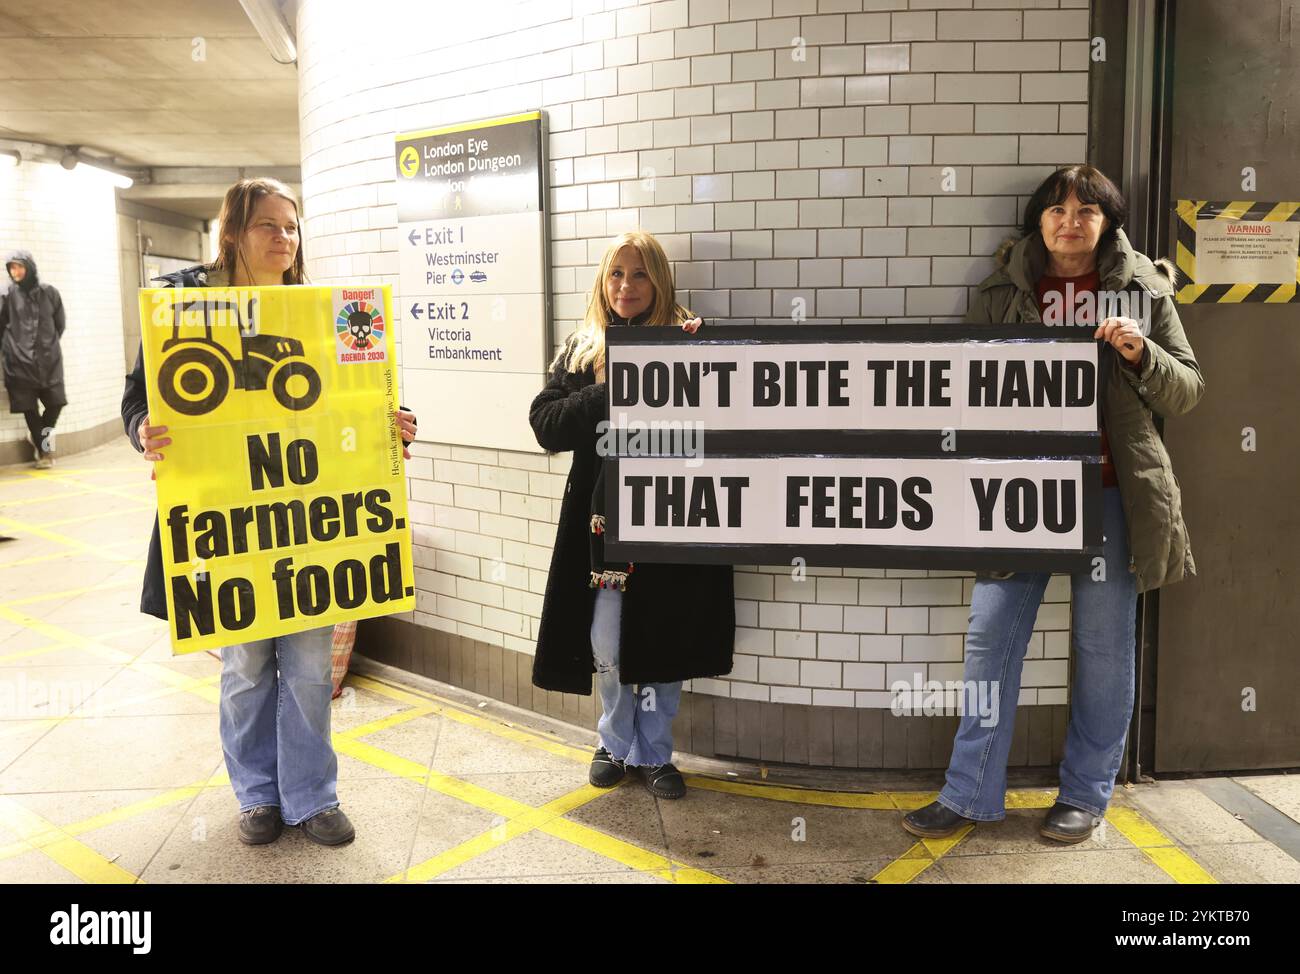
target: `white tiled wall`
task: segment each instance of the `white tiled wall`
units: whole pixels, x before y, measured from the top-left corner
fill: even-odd
[[[101,174],[81,168],[70,172],[55,164],[26,161],[16,167],[0,167],[0,260],[15,248],[31,251],[41,280],[59,289],[68,321],[62,342],[65,382],[69,405],[63,410],[57,428],[60,434],[94,427],[119,416],[126,365],[123,354],[117,223],[114,188]],[[27,427],[21,415],[9,413],[7,396],[0,387],[0,443],[27,439]],[[0,289],[9,283],[7,272],[0,280]]]
[[[393,133],[540,107],[548,112],[554,339],[558,345],[581,318],[596,264],[610,236],[638,225],[658,235],[673,262],[680,298],[697,313],[741,323],[789,322],[796,308],[810,321],[961,321],[971,289],[992,267],[989,255],[1017,223],[1028,194],[1054,166],[1086,157],[1088,14],[1086,0],[702,0],[481,3],[449,19],[442,4],[368,3],[364,31],[344,4],[302,4],[298,22],[303,181],[309,271],[320,282],[362,279],[398,284]],[[795,582],[788,567],[740,567],[736,572],[738,629],[735,668],[727,679],[695,680],[692,690],[734,697],[822,705],[886,706],[895,679],[959,679],[972,578],[954,573],[817,569]],[[417,623],[532,653],[568,458],[420,443],[409,469],[417,564]],[[1069,579],[1053,578],[1029,648],[1021,703],[1063,703],[1067,691]]]

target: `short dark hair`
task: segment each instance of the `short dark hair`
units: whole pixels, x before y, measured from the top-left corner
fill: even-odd
[[[1123,226],[1128,217],[1128,206],[1118,187],[1098,169],[1086,164],[1078,164],[1059,168],[1044,180],[1035,191],[1026,206],[1022,231],[1025,237],[1039,231],[1042,213],[1048,208],[1062,202],[1074,193],[1081,203],[1099,205],[1110,225],[1102,237],[1103,242],[1113,236],[1115,230]]]

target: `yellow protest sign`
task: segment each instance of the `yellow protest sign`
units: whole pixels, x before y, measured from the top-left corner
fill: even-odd
[[[155,466],[161,547],[173,652],[182,653],[253,641],[344,621],[412,610],[415,599],[402,445],[393,413],[399,403],[389,287],[331,287],[143,289],[139,294],[149,414],[173,441]]]

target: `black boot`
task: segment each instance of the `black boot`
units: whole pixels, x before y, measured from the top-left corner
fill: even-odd
[[[974,824],[973,820],[961,816],[936,801],[924,807],[913,811],[904,816],[902,822],[904,828],[914,835],[925,838],[941,838],[949,836],[967,824]]]
[[[257,806],[247,811],[241,812],[239,820],[239,839],[244,843],[250,845],[266,844],[275,841],[283,832],[283,823],[278,806]]]
[[[321,812],[299,824],[300,829],[307,838],[316,843],[329,846],[341,845],[352,841],[355,837],[355,830],[346,815],[337,806]]]
[[[1081,842],[1091,837],[1096,826],[1101,822],[1100,818],[1087,811],[1057,802],[1049,811],[1040,829],[1040,834],[1047,838],[1064,843],[1071,844]]]
[[[602,746],[596,750],[589,771],[589,781],[594,787],[607,788],[617,785],[624,777],[626,770],[624,762],[614,759],[608,750]]]
[[[673,764],[668,763],[663,765],[642,767],[641,771],[643,783],[647,790],[657,798],[672,799],[680,799],[686,795],[686,787],[683,777]]]

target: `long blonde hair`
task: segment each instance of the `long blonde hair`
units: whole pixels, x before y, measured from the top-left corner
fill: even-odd
[[[613,313],[607,298],[605,285],[611,272],[611,265],[622,247],[631,246],[638,252],[655,292],[645,325],[678,325],[694,317],[689,310],[677,303],[672,271],[663,248],[653,236],[641,230],[632,230],[613,239],[602,258],[590,295],[584,320],[569,338],[551,363],[551,368],[563,363],[567,372],[581,372],[589,366],[596,369],[605,363],[605,333],[608,322]]]
[[[281,196],[293,205],[299,226],[299,242],[292,265],[284,272],[282,282],[286,285],[305,284],[307,280],[301,229],[301,208],[292,190],[281,181],[268,177],[241,178],[227,190],[218,220],[219,228],[218,255],[212,266],[226,271],[233,278],[240,263],[248,273],[247,259],[239,245],[258,202],[266,196]]]

